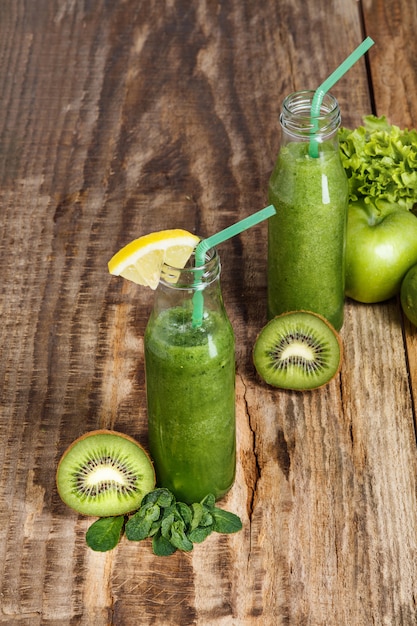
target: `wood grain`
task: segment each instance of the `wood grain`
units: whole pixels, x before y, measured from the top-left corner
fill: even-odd
[[[221,506],[240,514],[245,527],[236,536],[213,536],[189,554],[176,554],[168,559],[154,557],[147,542],[138,545],[123,540],[115,551],[98,555],[85,546],[85,532],[91,521],[67,510],[56,493],[54,478],[57,461],[67,445],[86,430],[110,426],[147,442],[143,362],[143,337],[153,293],[107,275],[107,261],[116,249],[140,234],[167,227],[183,227],[206,236],[266,205],[267,182],[279,147],[279,112],[283,97],[293,90],[316,87],[369,33],[377,44],[334,88],[346,126],[355,126],[371,110],[402,126],[416,126],[417,7],[405,0],[302,0],[227,2],[64,0],[3,0],[0,21],[0,266],[1,270],[0,453],[0,623],[36,626],[51,624],[107,625],[324,626],[414,625],[417,620],[417,532],[415,407],[417,403],[417,334],[403,318],[397,300],[371,307],[347,301],[343,339],[346,353],[340,376],[324,389],[304,394],[269,389],[256,376],[251,360],[252,343],[266,319],[266,224],[221,245],[223,297],[236,334],[238,450],[237,482]]]

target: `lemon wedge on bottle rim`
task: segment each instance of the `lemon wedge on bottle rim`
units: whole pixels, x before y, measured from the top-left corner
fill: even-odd
[[[172,229],[150,233],[132,241],[118,251],[108,262],[108,268],[111,275],[121,276],[137,284],[147,286],[156,289],[160,279],[162,267],[166,264],[178,268],[183,268],[186,264],[196,246],[200,240],[197,236],[181,229]]]

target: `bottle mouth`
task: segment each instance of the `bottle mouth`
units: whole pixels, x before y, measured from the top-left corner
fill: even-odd
[[[198,266],[195,265],[195,253],[193,252],[184,268],[180,268],[164,264],[161,271],[160,284],[171,288],[189,290],[189,289],[204,288],[209,285],[217,279],[220,273],[221,266],[219,256],[215,248],[211,248],[206,252],[204,265]]]
[[[312,104],[315,92],[311,90],[305,90],[290,94],[283,100],[280,122],[285,131],[295,138],[309,138],[314,133],[315,139],[320,142],[327,139],[340,127],[341,121],[340,107],[335,97],[329,93],[325,94],[321,103],[319,115],[312,117],[311,112]]]

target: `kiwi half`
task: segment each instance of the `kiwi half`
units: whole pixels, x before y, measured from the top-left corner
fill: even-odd
[[[103,517],[121,515],[138,509],[144,496],[155,487],[155,474],[152,461],[142,446],[132,438],[124,434],[110,430],[96,430],[85,434],[73,442],[65,452],[58,465],[56,477],[57,489],[62,500],[71,508],[82,514]]]
[[[254,364],[258,373],[265,382],[276,387],[295,390],[308,390],[320,387],[329,382],[339,371],[342,359],[342,343],[339,335],[327,320],[318,314],[307,311],[296,311],[282,314],[271,320],[260,332],[254,346],[253,355]]]

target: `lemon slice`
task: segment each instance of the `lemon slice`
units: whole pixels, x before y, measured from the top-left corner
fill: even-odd
[[[182,229],[173,229],[155,232],[141,237],[129,243],[117,252],[108,263],[109,272],[114,275],[121,276],[132,281],[137,284],[148,286],[155,290],[159,282],[163,263],[179,268],[184,267],[199,241],[198,237]]]

